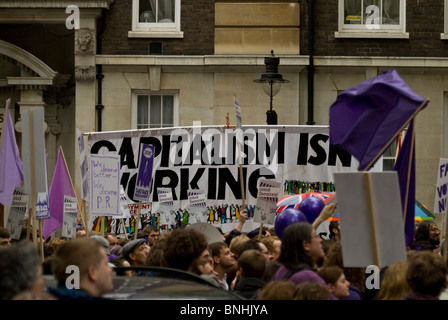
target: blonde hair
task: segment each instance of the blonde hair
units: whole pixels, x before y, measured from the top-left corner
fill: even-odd
[[[408,261],[401,261],[392,264],[385,270],[378,295],[378,300],[402,300],[406,294],[410,293],[411,289],[407,281],[406,276],[408,265]]]

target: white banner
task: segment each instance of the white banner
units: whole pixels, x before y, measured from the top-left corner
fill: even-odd
[[[226,222],[237,222],[236,211],[229,208],[242,205],[241,188],[236,140],[236,129],[219,126],[206,127],[196,126],[141,130],[102,132],[93,132],[88,134],[88,149],[90,154],[111,155],[118,155],[120,159],[120,183],[123,187],[130,204],[138,202],[133,198],[138,170],[138,158],[142,143],[154,146],[154,158],[150,200],[152,204],[151,210],[152,214],[157,214],[159,206],[157,188],[168,188],[172,190],[173,207],[177,214],[176,219],[186,221],[181,213],[189,208],[188,190],[197,189],[205,191],[210,223],[222,223],[224,213]],[[345,151],[329,145],[329,126],[274,126],[242,126],[244,143],[241,152],[246,203],[249,218],[253,216],[258,190],[259,179],[272,179],[279,182],[281,186],[279,196],[310,191],[335,192],[333,172],[357,172],[358,162]],[[372,170],[382,171],[382,158]]]

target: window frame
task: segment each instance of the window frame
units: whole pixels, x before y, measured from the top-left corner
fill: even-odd
[[[131,129],[138,129],[137,125],[138,107],[138,95],[147,95],[150,102],[149,96],[154,95],[160,95],[158,96],[167,95],[172,95],[174,99],[173,100],[173,127],[179,126],[179,92],[176,90],[163,90],[159,91],[143,90],[132,90],[131,113]],[[148,121],[150,118],[150,110],[148,110]],[[158,127],[161,128],[168,128],[166,127]],[[144,128],[149,130],[150,128]],[[156,128],[151,128],[152,129]]]
[[[366,27],[362,24],[358,24],[348,25],[344,24],[344,8],[345,0],[338,0],[338,31],[334,33],[336,38],[391,38],[408,39],[410,34],[406,32],[406,0],[400,0],[400,25],[384,25],[379,29],[370,29]]]
[[[448,0],[444,0],[444,29],[442,34],[441,32],[441,39],[444,40],[448,40]]]
[[[175,0],[175,21],[172,23],[153,23],[139,22],[139,0],[132,0],[132,30],[128,32],[128,37],[131,38],[183,38],[183,33],[180,29],[181,25],[180,18],[181,20],[181,0]]]

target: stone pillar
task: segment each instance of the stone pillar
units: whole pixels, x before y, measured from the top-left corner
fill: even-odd
[[[95,61],[96,49],[96,20],[98,16],[98,12],[91,12],[82,10],[80,14],[80,29],[75,30],[75,41],[74,45],[75,63],[76,96],[75,99],[75,127],[83,132],[90,132],[96,130],[96,113],[95,108],[97,99],[96,84],[96,65]],[[73,139],[75,139],[74,158],[74,173],[72,177],[75,188],[76,195],[81,195],[81,191],[80,187],[81,179],[79,167],[79,156],[78,147],[76,139],[76,133],[74,129]],[[87,146],[86,140],[85,145]]]

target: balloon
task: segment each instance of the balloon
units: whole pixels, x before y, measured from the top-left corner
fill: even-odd
[[[298,222],[307,222],[307,219],[305,215],[302,211],[292,208],[287,208],[278,214],[275,220],[275,230],[276,234],[280,239],[281,237],[283,232],[286,227],[293,223]]]
[[[308,221],[308,222],[312,224],[319,215],[325,206],[325,204],[323,200],[317,197],[309,196],[301,201],[298,209],[302,211],[306,217]]]

